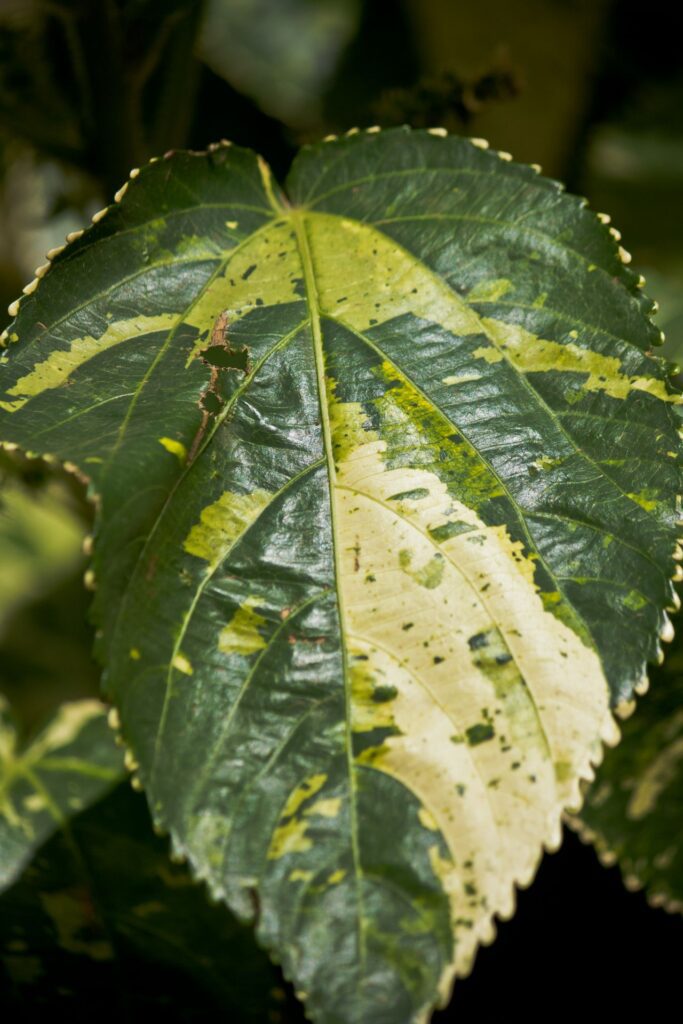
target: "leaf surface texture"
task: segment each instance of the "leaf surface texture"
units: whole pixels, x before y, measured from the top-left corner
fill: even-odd
[[[257,918],[257,937],[282,963],[314,1020],[332,1024],[426,1021],[434,1001],[447,999],[454,973],[467,973],[478,943],[491,939],[493,916],[513,913],[515,884],[530,881],[543,847],[559,842],[561,811],[579,801],[579,785],[615,733],[609,705],[629,696],[657,651],[670,601],[679,475],[675,404],[662,363],[649,353],[659,337],[637,285],[606,226],[557,184],[462,139],[398,130],[357,135],[302,150],[281,193],[261,158],[234,147],[215,147],[206,155],[179,154],[143,169],[119,204],[61,255],[12,325],[1,407],[5,439],[66,460],[88,478],[99,508],[94,564],[106,694],[115,701],[155,817],[209,885],[244,919]]]

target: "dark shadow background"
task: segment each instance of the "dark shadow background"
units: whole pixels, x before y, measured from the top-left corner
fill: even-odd
[[[340,21],[331,38],[289,30],[301,5],[312,25],[320,0],[252,0],[248,27],[227,19],[209,47],[200,36],[208,5],[197,0],[54,0],[0,0],[0,305],[13,300],[47,251],[109,200],[133,166],[174,147],[202,148],[221,136],[260,151],[282,178],[300,143],[357,125],[445,126],[452,132],[484,137],[519,160],[542,163],[544,171],[590,199],[593,208],[609,212],[659,308],[658,321],[667,333],[664,355],[683,359],[683,68],[677,10],[669,1],[651,0],[646,9],[634,0],[347,0],[339,0]],[[480,951],[473,976],[457,984],[451,1006],[434,1021],[499,1021],[613,1014],[633,1019],[642,1006],[655,1020],[680,1002],[679,966],[683,949],[683,920],[649,908],[642,893],[627,893],[616,868],[606,870],[571,832],[560,852],[545,858],[532,888],[519,894],[516,918],[499,926],[497,942]],[[35,566],[14,607],[0,610],[0,682],[30,732],[59,700],[96,692],[97,672],[88,655],[91,639],[79,580],[83,561],[70,551],[55,557],[54,577]],[[44,468],[1,455],[0,474],[8,485],[57,494],[57,517],[86,530],[90,512],[74,483],[55,483]],[[0,529],[0,572],[9,572],[11,542]],[[300,81],[302,65],[308,68],[300,98],[287,104],[288,83]],[[36,1019],[30,1002],[11,1019]],[[222,1012],[208,1000],[205,1020]]]

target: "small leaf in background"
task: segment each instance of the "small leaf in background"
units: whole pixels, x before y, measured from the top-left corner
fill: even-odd
[[[683,727],[683,624],[679,615],[676,621],[678,628],[673,647],[663,666],[653,670],[649,691],[638,699],[632,715],[621,725],[622,739],[618,747],[608,752],[587,795],[581,814],[569,820],[586,839],[592,841],[605,863],[618,862],[629,888],[644,888],[651,904],[664,906],[671,911],[683,912]]]
[[[125,1014],[128,1020],[140,1020],[145,1012],[163,1013],[165,1020],[179,1024],[204,1021],[212,1011],[237,1024],[303,1024],[304,1016],[265,953],[256,946],[251,930],[240,924],[221,906],[209,905],[204,887],[193,882],[186,868],[168,861],[168,840],[153,836],[145,801],[124,783],[90,809],[68,821],[68,831],[55,833],[39,850],[20,878],[0,896],[0,1011],[21,1015],[26,1011],[64,1011],[83,1021],[95,1014]]]
[[[338,60],[357,26],[360,6],[359,0],[209,0],[199,40],[198,53],[214,70],[243,92],[255,98],[267,112],[293,125],[310,125],[320,118],[322,97],[334,74]]]
[[[84,528],[73,508],[69,505],[66,493],[57,481],[40,489],[30,488],[10,476],[3,476],[0,470],[0,636],[6,626],[8,618],[20,607],[40,596],[45,595],[49,589],[69,575],[81,565]]]
[[[0,699],[0,872],[0,889],[4,889],[14,881],[42,844],[50,835],[63,828],[70,817],[94,802],[122,778],[123,770],[123,754],[114,744],[106,722],[106,708],[95,699],[63,704],[48,724],[28,745],[22,745],[5,698]]]
[[[460,138],[402,130],[362,134],[304,149],[291,170],[286,200],[260,157],[222,144],[205,155],[177,154],[142,170],[107,215],[56,259],[9,329],[2,430],[9,440],[75,462],[97,496],[95,612],[107,694],[116,704],[155,818],[209,884],[276,955],[315,1019],[400,1022],[418,1019],[447,996],[454,975],[468,972],[478,944],[493,937],[492,915],[512,913],[514,885],[530,881],[544,846],[558,845],[562,810],[579,802],[579,787],[616,733],[609,706],[631,696],[668,625],[680,475],[676,404],[663,363],[648,354],[660,335],[646,315],[651,308],[610,231],[577,200],[529,168]]]

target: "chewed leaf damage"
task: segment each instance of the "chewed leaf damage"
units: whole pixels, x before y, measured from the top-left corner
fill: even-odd
[[[530,881],[543,849],[559,843],[561,813],[580,803],[580,788],[617,734],[610,708],[630,696],[668,633],[680,476],[675,393],[652,349],[658,338],[647,303],[607,228],[578,201],[529,169],[443,132],[360,133],[301,151],[282,193],[262,160],[237,147],[215,146],[209,157],[180,153],[143,171],[120,198],[115,225],[105,217],[63,253],[20,307],[1,372],[0,429],[6,441],[63,459],[90,478],[99,509],[93,570],[107,696],[117,705],[137,784],[145,786],[154,818],[213,891],[256,930],[295,983],[312,1019],[327,1024],[412,1024],[426,1020],[493,933],[494,917],[512,913],[515,886]],[[652,768],[649,787],[632,794],[631,815],[646,815],[679,762],[672,756]],[[166,207],[152,223],[140,212],[153,206],[163,176]]]

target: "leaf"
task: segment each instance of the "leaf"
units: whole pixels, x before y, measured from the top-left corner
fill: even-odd
[[[43,731],[28,746],[20,747],[16,729],[10,717],[8,703],[0,695],[0,891],[9,886],[20,874],[35,852],[46,839],[64,826],[73,814],[95,802],[120,779],[123,771],[122,754],[113,746],[106,722],[106,709],[99,701],[85,700],[62,705]]]
[[[357,26],[360,6],[357,0],[209,0],[199,40],[199,53],[209,66],[237,88],[256,99],[267,112],[289,123],[301,125],[319,120],[321,99],[331,79],[338,61]]]
[[[0,634],[4,629],[8,617],[17,608],[44,592],[75,569],[81,560],[82,528],[58,484],[42,488],[37,494],[10,477],[0,474]]]
[[[650,689],[629,711],[634,712],[622,726],[622,741],[617,749],[609,751],[588,792],[580,815],[569,818],[571,825],[588,841],[593,842],[604,864],[618,863],[629,889],[645,888],[650,902],[673,912],[683,912],[683,823],[680,815],[683,802],[683,637],[678,616],[676,641],[664,664],[653,671]]]
[[[0,897],[0,970],[7,976],[0,985],[0,1008],[6,1011],[47,1010],[75,1013],[77,1021],[97,1012],[112,1020],[117,1012],[133,1013],[137,1021],[145,1011],[163,1012],[165,1020],[185,1023],[202,1020],[213,1010],[240,1024],[302,1021],[265,954],[258,949],[250,932],[221,907],[209,905],[203,887],[193,883],[187,869],[168,861],[167,841],[153,835],[145,802],[126,785],[121,786],[69,822],[68,833],[57,832],[43,846],[18,881]],[[110,731],[107,745],[114,746]]]
[[[170,829],[176,848],[279,959],[316,1022],[394,1024],[425,1019],[493,933],[492,918],[513,913],[515,885],[530,882],[543,847],[559,843],[561,809],[579,802],[579,786],[616,732],[609,706],[630,696],[667,627],[680,477],[675,395],[650,347],[659,340],[637,282],[606,226],[553,182],[465,140],[406,130],[362,134],[304,149],[291,169],[285,198],[258,157],[225,144],[204,155],[178,154],[136,173],[124,197],[63,253],[37,289],[31,284],[9,338],[0,430],[9,441],[56,456],[87,477],[99,510],[95,547],[96,601],[106,692],[116,704],[157,824]]]

